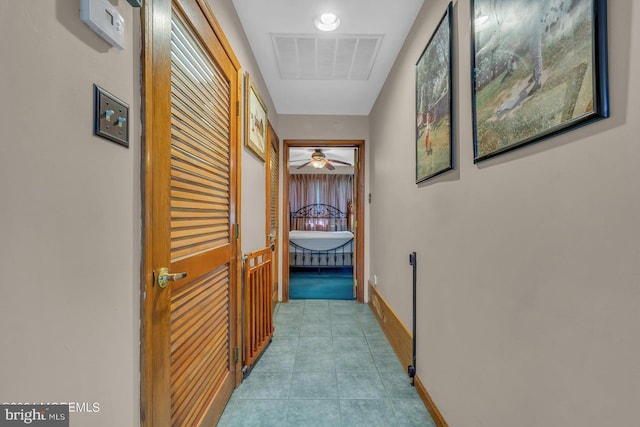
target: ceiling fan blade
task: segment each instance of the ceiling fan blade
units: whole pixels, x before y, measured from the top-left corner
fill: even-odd
[[[307,162],[297,167],[297,169],[300,169],[306,166],[311,163],[311,161],[307,161]]]
[[[325,167],[330,170],[334,170],[335,168],[330,162],[326,161],[325,162],[324,167]]]
[[[333,163],[343,164],[345,165],[352,166],[352,164],[350,163],[335,159],[326,159],[329,161]]]

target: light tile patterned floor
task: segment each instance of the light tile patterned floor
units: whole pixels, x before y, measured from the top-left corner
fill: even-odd
[[[218,425],[225,427],[247,426],[302,427],[376,426],[393,427],[415,426],[430,427],[435,425],[416,392],[409,382],[405,368],[401,365],[368,306],[354,301],[326,300],[292,300],[285,304],[277,304],[274,322],[276,328],[273,341],[249,375],[233,394]]]

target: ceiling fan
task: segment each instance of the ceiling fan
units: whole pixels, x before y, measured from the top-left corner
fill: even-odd
[[[332,163],[341,164],[351,166],[351,163],[350,163],[335,159],[327,159],[325,155],[321,149],[316,149],[311,155],[311,159],[296,168],[299,169],[311,164],[314,168],[320,169],[324,167],[330,170],[334,170],[335,168]]]

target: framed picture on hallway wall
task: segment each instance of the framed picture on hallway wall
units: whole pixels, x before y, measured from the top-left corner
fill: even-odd
[[[605,0],[471,0],[472,28],[472,71],[474,143],[474,163],[569,130],[578,126],[609,116],[607,79],[607,8]]]
[[[245,95],[245,133],[244,144],[261,159],[265,161],[266,157],[267,125],[267,109],[263,101],[248,72],[246,72],[244,81]]]
[[[452,96],[452,5],[450,2],[445,13],[422,53],[416,65],[416,144],[415,148],[416,164],[416,184],[453,169]]]

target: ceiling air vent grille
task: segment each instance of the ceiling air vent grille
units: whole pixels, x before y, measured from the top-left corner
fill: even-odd
[[[287,80],[367,80],[374,64],[383,36],[379,35],[342,35],[320,36],[313,34],[271,34],[272,41],[281,78]]]

